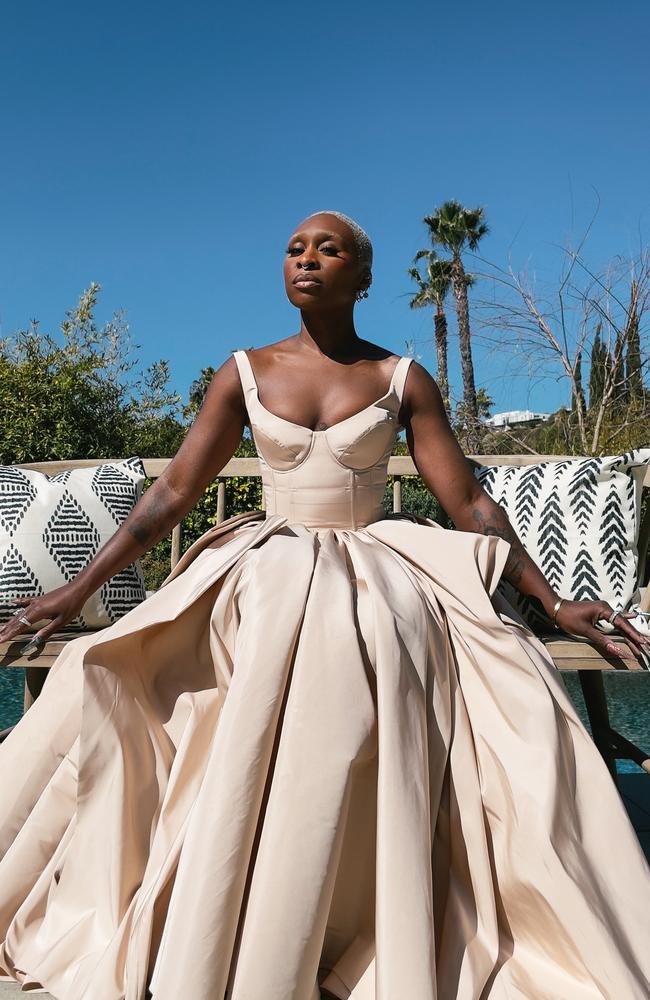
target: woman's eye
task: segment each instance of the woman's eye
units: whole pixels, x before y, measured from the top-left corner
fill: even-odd
[[[322,252],[336,255],[338,251],[337,247],[333,245],[324,245],[319,248]],[[290,247],[286,249],[286,253],[291,256],[298,255],[304,252],[304,248],[300,247]]]

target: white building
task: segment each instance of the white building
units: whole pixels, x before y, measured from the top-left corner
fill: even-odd
[[[507,429],[511,427],[524,425],[529,426],[548,421],[552,414],[527,410],[517,410],[494,414],[483,422],[488,426],[500,429]]]

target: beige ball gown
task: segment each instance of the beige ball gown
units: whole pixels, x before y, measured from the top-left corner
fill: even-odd
[[[28,987],[42,985],[60,1000],[142,1000],[149,989],[156,1000],[318,1000],[320,983],[338,997],[356,1000],[639,1000],[648,997],[650,872],[613,783],[542,645],[495,591],[510,547],[500,539],[382,515],[382,499],[409,359],[400,358],[385,396],[346,420],[314,433],[263,408],[246,353],[235,353],[263,473],[265,511],[236,517],[202,535],[156,593],[104,632],[76,639],[61,653],[39,698],[0,750],[0,971]]]

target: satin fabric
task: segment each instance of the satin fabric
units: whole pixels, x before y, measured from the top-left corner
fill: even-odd
[[[107,630],[72,641],[57,659],[41,695],[0,749],[0,968],[28,988],[43,985],[59,1000],[143,1000],[149,988],[157,1000],[318,1000],[320,983],[338,997],[356,1000],[640,1000],[648,997],[650,872],[613,783],[542,645],[495,591],[510,547],[501,539],[382,516],[379,507],[409,359],[400,360],[385,397],[327,431],[313,432],[268,413],[261,404],[247,356],[235,354],[263,467],[266,511],[240,516],[208,531],[185,555],[158,592]]]

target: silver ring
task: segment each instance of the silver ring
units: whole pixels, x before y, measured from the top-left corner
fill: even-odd
[[[621,612],[617,610],[613,610],[607,619],[608,623],[613,624],[615,619]]]
[[[19,622],[20,622],[29,626],[33,624],[23,613],[23,609],[19,608],[13,613],[13,617],[17,618]]]

